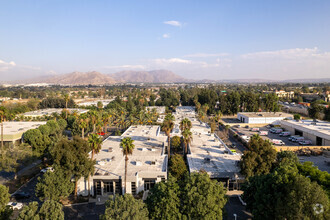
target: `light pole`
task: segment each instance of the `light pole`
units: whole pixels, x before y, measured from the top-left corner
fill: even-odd
[[[234,218],[234,220],[238,219],[237,218],[237,214],[233,214]]]

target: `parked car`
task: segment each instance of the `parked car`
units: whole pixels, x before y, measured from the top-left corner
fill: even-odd
[[[283,132],[283,129],[277,129],[272,133],[279,134]]]
[[[259,128],[251,128],[250,131],[255,131],[255,132],[259,131]]]
[[[12,195],[12,197],[16,199],[23,199],[30,198],[30,194],[25,192],[19,192]]]
[[[11,207],[13,210],[19,210],[23,208],[23,203],[15,202],[9,202],[7,205]]]
[[[287,139],[290,141],[294,141],[292,140],[298,137],[301,137],[299,136],[291,136]]]
[[[286,137],[291,135],[292,134],[288,131],[284,131],[280,133],[279,136]]]
[[[46,173],[48,171],[52,172],[55,170],[51,167],[48,167],[43,169],[39,172],[44,173]]]
[[[304,137],[297,137],[291,140],[294,142],[298,142],[299,144],[299,142],[304,140]]]
[[[262,136],[267,136],[268,135],[268,131],[259,131],[259,135]]]
[[[303,145],[312,145],[312,141],[310,140],[303,140],[298,142],[300,143],[298,144]]]
[[[277,139],[272,139],[272,141],[271,141],[273,144],[282,146],[286,144],[281,140]]]

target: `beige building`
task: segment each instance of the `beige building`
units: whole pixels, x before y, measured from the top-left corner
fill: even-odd
[[[43,125],[47,123],[45,122],[4,122],[3,125],[3,136],[5,144],[17,144],[21,143],[23,136],[24,132],[25,132],[28,130],[37,128],[41,125]]]
[[[255,124],[279,124],[280,121],[284,119],[293,119],[293,116],[290,114],[285,113],[281,112],[240,112],[237,114],[237,118],[240,122],[244,123]]]
[[[125,184],[124,180],[125,172],[125,157],[123,156],[122,149],[120,146],[121,140],[125,137],[131,137],[134,141],[135,149],[133,150],[133,154],[128,156],[129,159],[127,169],[127,184],[126,193],[136,194],[142,191],[147,191],[160,181],[165,181],[167,178],[167,154],[165,154],[165,145],[167,137],[160,133],[160,126],[140,126],[131,126],[125,133],[120,136],[111,136],[103,142],[101,151],[95,155],[96,162],[94,175],[90,178],[91,194],[97,196],[106,196],[114,194],[122,194],[125,190]],[[88,195],[88,185],[87,180],[81,179],[78,186],[78,193],[81,195]]]
[[[330,122],[320,121],[315,122],[312,120],[302,120],[298,121],[294,120],[283,120],[285,121],[281,121],[281,127],[291,132],[292,133],[290,134],[303,136],[306,139],[308,139],[312,141],[312,145],[319,146],[330,146]]]

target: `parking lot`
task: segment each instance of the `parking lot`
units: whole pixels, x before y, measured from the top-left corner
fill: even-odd
[[[266,136],[261,136],[263,139],[268,140],[276,139],[281,140],[285,143],[285,146],[295,146],[299,145],[298,143],[289,141],[288,138],[291,136],[283,137],[279,136],[279,134],[276,134],[269,132],[269,128],[265,126],[258,129],[261,131],[268,131],[268,135]],[[247,124],[246,126],[242,126],[238,127],[239,126],[233,126],[232,129],[237,132],[238,135],[243,136],[251,137],[255,134],[257,134],[260,132],[256,131],[251,131]]]

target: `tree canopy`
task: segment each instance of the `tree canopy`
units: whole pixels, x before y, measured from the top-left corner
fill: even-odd
[[[49,171],[44,174],[42,178],[38,176],[38,182],[35,189],[36,193],[36,194],[41,201],[46,200],[51,200],[58,201],[67,197],[73,192],[74,188],[74,184],[70,181],[70,176],[66,175],[65,174],[60,168],[56,168],[54,172]]]
[[[18,220],[54,220],[52,219],[60,220],[64,220],[64,216],[63,207],[60,203],[50,200],[46,200],[41,206],[39,210],[39,204],[36,202],[32,202],[25,206],[24,206],[17,219]]]
[[[272,168],[272,167],[276,160],[276,150],[275,150],[270,142],[266,140],[263,140],[259,135],[255,135],[251,137],[251,138],[248,145],[249,151],[245,151],[241,159],[240,163],[241,169],[241,173],[247,177],[247,178],[251,176],[269,173]]]
[[[105,220],[110,220],[114,219],[119,220],[147,220],[148,218],[148,210],[142,200],[138,200],[134,198],[131,194],[126,194],[122,195],[110,196],[105,205],[106,209],[104,215],[100,215],[100,219]]]

